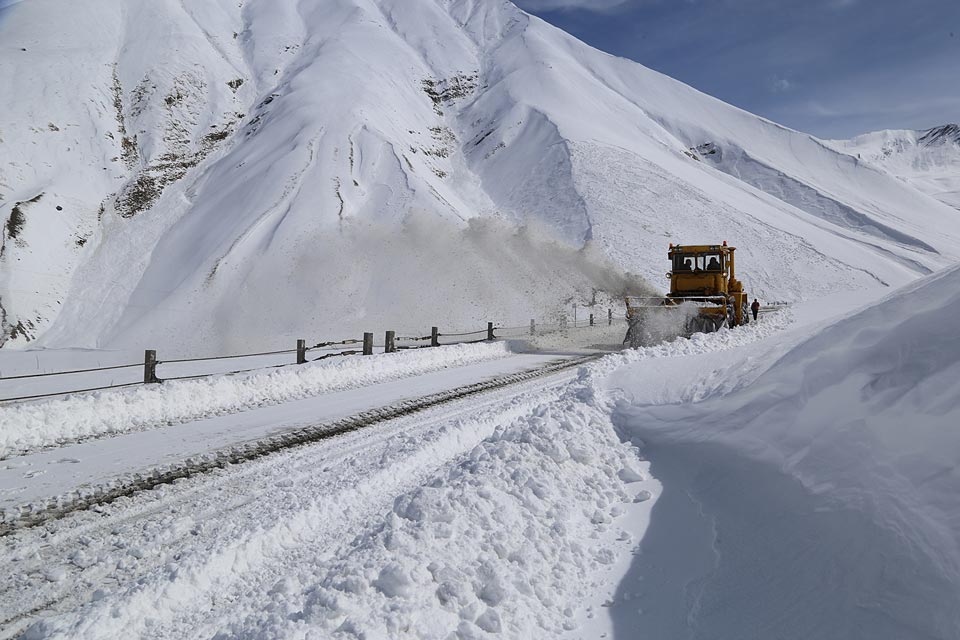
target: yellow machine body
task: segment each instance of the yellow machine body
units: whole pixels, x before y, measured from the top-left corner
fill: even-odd
[[[670,245],[668,255],[672,268],[668,275],[671,285],[668,299],[699,301],[706,303],[700,310],[701,314],[726,316],[732,305],[732,318],[728,318],[731,327],[747,323],[747,295],[743,290],[743,284],[736,278],[735,263],[735,247],[729,247],[724,243],[720,245]],[[717,305],[711,307],[712,298],[716,298]],[[718,299],[724,297],[725,303]]]
[[[749,323],[748,301],[741,282],[736,277],[735,248],[723,243],[708,245],[670,245],[668,255],[672,270],[666,274],[670,281],[670,291],[665,297],[653,298],[630,297],[626,298],[627,314],[630,325],[625,342],[635,346],[642,346],[678,335],[663,327],[682,325],[677,331],[681,334],[716,331],[725,324],[730,328]],[[678,322],[665,321],[661,313],[675,310],[670,317],[674,317],[681,309],[683,304],[684,313]]]

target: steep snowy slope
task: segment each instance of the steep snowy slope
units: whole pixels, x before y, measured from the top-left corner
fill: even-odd
[[[80,6],[63,0],[29,0],[0,11],[0,85],[13,88],[0,94],[0,215],[6,220],[0,280],[4,335],[13,346],[40,337],[46,346],[174,345],[178,348],[213,350],[300,334],[351,332],[401,321],[410,327],[495,320],[525,320],[577,295],[622,284],[603,259],[660,282],[667,242],[726,240],[740,247],[740,264],[751,290],[764,297],[795,299],[828,292],[899,284],[955,261],[960,251],[960,213],[879,170],[814,139],[750,115],[631,62],[607,56],[500,0],[324,0],[181,3],[173,0],[97,0]],[[468,227],[464,220],[499,217],[502,223]],[[549,235],[577,248],[589,244],[586,254],[558,248]],[[533,225],[536,231],[517,233],[512,224]]]
[[[960,209],[960,125],[950,124],[922,131],[906,130],[891,130],[868,133],[849,140],[828,141],[834,148],[872,163],[901,178],[918,189],[955,208]]]
[[[658,531],[658,519],[687,502],[696,508],[685,530],[702,529],[707,544],[680,550],[680,556],[707,558],[702,574],[692,575],[678,617],[663,616],[644,601],[625,604],[614,635],[628,637],[641,628],[656,637],[723,638],[826,638],[847,639],[954,638],[960,625],[960,479],[955,468],[960,449],[960,348],[953,319],[960,310],[960,268],[955,267],[904,288],[884,301],[832,324],[799,343],[752,382],[729,394],[711,393],[705,402],[633,407],[623,410],[621,424],[648,442],[652,473],[669,488],[655,508],[651,527],[642,549],[657,565],[641,588],[655,600],[659,583],[674,568],[655,546],[672,536],[679,546],[704,537],[678,538],[665,516]],[[612,384],[643,396],[649,392],[635,384],[645,372],[636,366],[617,373]],[[637,605],[655,615],[637,618]],[[623,592],[639,586],[624,583]],[[633,571],[644,573],[640,561]]]

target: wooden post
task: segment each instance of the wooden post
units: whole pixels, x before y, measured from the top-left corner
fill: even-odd
[[[395,344],[395,331],[388,330],[385,334],[385,338],[384,353],[393,353],[396,351]]]
[[[590,314],[589,315],[589,326],[594,326],[594,314],[592,313]]]
[[[298,339],[297,342],[296,353],[297,351],[297,364],[304,364],[307,362],[306,357],[306,345],[304,339]]]
[[[487,340],[492,341],[496,339],[494,333],[494,322],[488,322],[487,327]]]
[[[363,355],[373,355],[373,333],[365,332],[363,335]]]
[[[436,347],[440,346],[439,339],[439,332],[438,327],[431,327],[431,347]]]
[[[612,313],[612,308],[608,308],[608,325],[612,325],[613,316]]]
[[[147,384],[158,383],[159,381],[156,375],[157,359],[155,350],[145,350],[144,367],[144,383]]]
[[[530,323],[530,335],[532,336],[536,335],[536,331],[535,320],[531,318]]]

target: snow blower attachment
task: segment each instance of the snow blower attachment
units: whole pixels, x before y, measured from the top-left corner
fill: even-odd
[[[671,283],[670,292],[664,297],[626,297],[628,328],[624,346],[636,347],[652,345],[681,336],[717,331],[725,324],[731,328],[749,322],[747,295],[740,281],[735,278],[734,247],[729,247],[725,241],[720,245],[670,245],[668,254],[673,270],[666,274]]]

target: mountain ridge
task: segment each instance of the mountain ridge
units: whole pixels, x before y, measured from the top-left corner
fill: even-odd
[[[945,124],[922,130],[885,130],[863,134],[848,140],[828,141],[833,148],[865,160],[921,191],[954,208],[960,209],[960,124]]]
[[[436,217],[450,243],[472,218],[491,218],[542,232],[653,281],[662,274],[664,246],[691,233],[738,243],[753,292],[781,300],[866,287],[894,286],[951,263],[960,253],[960,236],[933,231],[958,212],[827,143],[742,111],[630,61],[599,52],[506,2],[481,0],[337,0],[276,7],[261,0],[190,5],[102,0],[81,17],[63,1],[57,19],[38,32],[42,10],[30,2],[5,10],[0,78],[18,88],[20,99],[5,98],[4,143],[17,165],[0,167],[0,216],[10,222],[15,204],[42,194],[40,202],[22,206],[18,237],[5,234],[0,279],[4,334],[8,345],[113,346],[153,341],[178,345],[245,342],[278,320],[250,306],[260,298],[301,318],[277,331],[282,335],[387,322],[389,314],[426,322],[418,296],[445,268],[407,285],[362,269],[380,249],[361,238],[389,245],[417,237],[406,253],[425,257],[438,250],[417,233],[402,231],[410,216]],[[542,281],[530,271],[537,258],[516,256],[519,275],[479,283],[451,308],[430,317],[450,323],[477,321],[480,313],[523,318],[542,312],[550,296],[560,301],[588,294],[597,285],[582,276],[583,266],[559,268]],[[48,68],[23,64],[23,53],[56,63]],[[478,251],[470,273],[490,271]],[[451,260],[437,254],[423,262],[449,266]],[[319,248],[338,259],[315,258]]]

